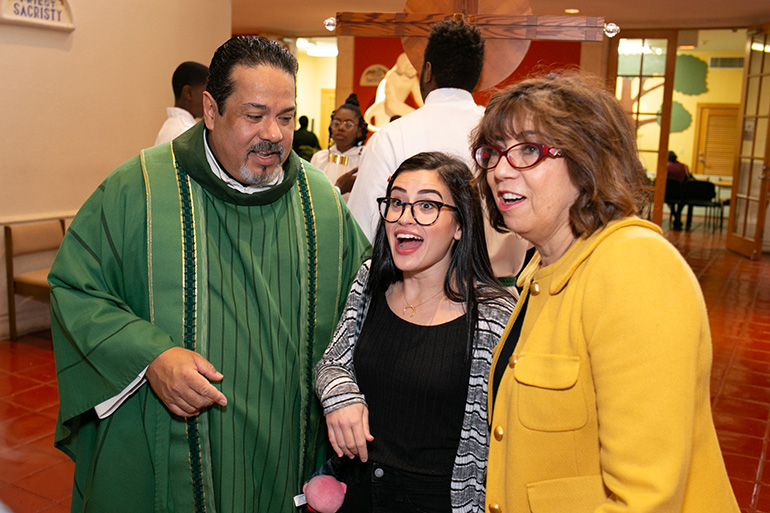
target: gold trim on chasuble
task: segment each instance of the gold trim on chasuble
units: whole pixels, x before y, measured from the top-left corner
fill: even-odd
[[[177,165],[172,143],[169,144],[177,189],[177,198],[179,206],[182,248],[181,260],[182,264],[182,327],[184,348],[192,351],[196,351],[196,326],[198,290],[197,285],[197,254],[194,212],[190,179]],[[188,454],[194,509],[195,513],[206,513],[206,504],[203,482],[204,478],[202,469],[200,437],[197,416],[185,419],[185,426],[188,444]],[[146,165],[145,151],[141,151],[140,157],[146,193],[147,223],[148,292],[151,322],[155,321],[153,296],[152,221],[151,190]]]
[[[307,330],[306,343],[304,347],[304,354],[306,362],[305,374],[306,384],[311,386],[313,377],[313,366],[311,349],[313,345],[316,320],[317,276],[318,262],[316,220],[306,172],[304,165],[300,160],[300,170],[297,176],[298,195],[303,216],[308,254],[307,264],[308,290]],[[311,401],[303,396],[302,410],[305,418],[300,427],[300,436],[303,446],[303,455],[307,454],[309,449],[309,442],[307,434],[308,424],[311,417]],[[300,460],[299,476],[304,475],[304,456]]]

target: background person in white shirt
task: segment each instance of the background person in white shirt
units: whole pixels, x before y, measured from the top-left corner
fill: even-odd
[[[203,114],[203,107],[202,100],[208,77],[209,70],[207,66],[193,61],[185,61],[177,67],[172,77],[172,86],[175,98],[175,106],[167,108],[168,119],[163,124],[155,140],[155,145],[169,142],[186,131],[196,123],[196,119],[201,118]]]
[[[437,23],[431,27],[420,73],[420,89],[424,102],[424,106],[386,125],[371,137],[361,158],[357,178],[347,203],[350,210],[369,239],[373,240],[379,218],[377,198],[385,195],[388,178],[406,159],[420,152],[439,151],[459,157],[473,170],[474,166],[470,148],[470,134],[482,118],[484,107],[476,105],[472,93],[480,77],[484,63],[485,43],[478,29],[467,23],[450,20]],[[496,277],[501,278],[506,286],[511,286],[524,261],[527,243],[511,234],[500,234],[487,223],[485,227],[488,252]]]

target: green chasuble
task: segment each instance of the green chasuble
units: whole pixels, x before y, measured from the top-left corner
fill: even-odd
[[[68,231],[49,276],[51,287],[52,326],[60,400],[56,445],[76,461],[71,511],[116,512],[295,512],[292,499],[326,457],[328,446],[321,408],[312,391],[312,369],[328,345],[352,279],[369,250],[368,243],[336,191],[322,173],[291,153],[286,161],[284,181],[264,193],[246,194],[234,191],[213,175],[205,158],[203,124],[198,124],[172,143],[151,148],[114,171],[84,204]],[[176,345],[199,352],[225,376],[217,385],[228,399],[227,407],[213,406],[190,420],[172,415],[145,382],[109,416],[99,420],[93,407],[123,391],[157,355]]]

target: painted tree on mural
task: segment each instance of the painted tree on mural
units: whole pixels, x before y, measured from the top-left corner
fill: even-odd
[[[639,105],[643,105],[643,97],[663,87],[664,83],[662,78],[665,67],[665,55],[654,54],[647,54],[619,55],[618,78],[621,82],[619,100],[628,112],[636,112]],[[674,91],[688,95],[699,95],[708,91],[706,78],[708,69],[706,62],[694,56],[685,54],[677,56],[674,83]],[[681,103],[673,100],[670,132],[680,132],[686,130],[692,122],[693,116]],[[660,124],[660,111],[658,106],[655,112],[648,115],[639,117],[637,127],[654,122]],[[643,77],[640,85],[638,77],[640,70]],[[644,111],[639,107],[639,113]]]

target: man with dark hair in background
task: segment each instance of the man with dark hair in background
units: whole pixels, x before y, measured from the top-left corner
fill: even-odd
[[[172,87],[175,99],[175,106],[167,108],[167,119],[162,126],[156,138],[155,145],[169,142],[193,126],[199,118],[203,117],[203,92],[206,86],[209,71],[207,66],[193,61],[186,61],[177,67],[172,77]]]
[[[158,511],[239,513],[294,511],[293,498],[328,455],[327,435],[320,406],[312,390],[312,369],[329,343],[351,283],[368,250],[368,243],[327,177],[291,151],[295,108],[297,60],[278,44],[257,36],[231,38],[215,52],[203,101],[203,120],[172,142],[147,149],[115,170],[86,201],[66,234],[50,274],[53,339],[60,401],[55,444],[75,461],[72,511],[127,513]]]
[[[299,127],[294,133],[293,148],[301,157],[308,161],[311,159],[314,153],[320,150],[320,145],[317,136],[308,129],[309,120],[307,116],[303,115],[298,118]]]
[[[420,73],[420,89],[424,102],[424,106],[384,126],[370,140],[359,165],[358,176],[348,200],[348,206],[371,242],[379,219],[376,198],[384,196],[388,178],[404,160],[418,153],[426,151],[442,151],[459,157],[473,170],[474,166],[470,148],[470,134],[482,117],[484,108],[475,104],[472,93],[480,77],[484,61],[485,43],[478,28],[463,21],[450,20],[437,23],[431,27]],[[497,232],[486,223],[486,233],[490,259],[496,275],[500,278],[513,278],[521,269],[527,244],[511,234],[504,235]],[[513,280],[506,280],[505,285],[513,285]]]

